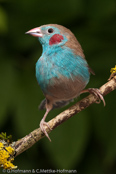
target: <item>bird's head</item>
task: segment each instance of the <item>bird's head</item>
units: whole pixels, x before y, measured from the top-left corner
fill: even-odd
[[[80,44],[79,43],[74,35],[70,30],[63,26],[56,24],[47,24],[49,25],[44,25],[30,30],[27,32],[26,33],[38,38],[43,47],[43,48],[45,51],[47,46],[48,47],[53,48],[65,45],[67,47],[71,49],[75,52],[75,54],[80,56],[84,58],[85,57],[83,53],[83,51]]]
[[[39,40],[42,45],[57,46],[59,45],[60,46],[64,45],[68,40],[70,36],[70,33],[72,33],[70,30],[60,25],[54,24],[47,24],[49,25],[44,25],[30,30],[25,34],[29,34],[35,37],[38,37]]]

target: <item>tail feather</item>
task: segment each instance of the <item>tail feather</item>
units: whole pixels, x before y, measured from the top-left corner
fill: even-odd
[[[46,109],[46,105],[45,107],[46,103],[46,99],[42,100],[42,101],[39,106],[39,109],[42,110]]]
[[[71,100],[65,101],[60,101],[56,102],[53,104],[53,108],[51,109],[59,108],[63,107],[67,105],[72,101],[74,100],[72,98]],[[46,99],[42,100],[42,101],[39,106],[40,111],[41,110],[46,109],[46,105],[45,107],[46,103]]]

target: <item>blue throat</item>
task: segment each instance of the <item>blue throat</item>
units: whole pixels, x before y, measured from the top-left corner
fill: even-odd
[[[46,91],[48,86],[53,85],[54,81],[53,81],[49,79],[58,78],[59,80],[60,76],[63,76],[65,78],[72,79],[73,81],[74,77],[80,77],[83,82],[83,83],[87,84],[89,80],[90,74],[88,68],[88,66],[86,60],[79,56],[74,54],[74,52],[69,48],[65,46],[48,46],[44,45],[43,47],[43,51],[42,55],[38,60],[36,64],[36,77],[39,84],[44,93],[48,92]]]

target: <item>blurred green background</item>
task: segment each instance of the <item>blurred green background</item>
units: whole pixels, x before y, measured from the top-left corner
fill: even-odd
[[[63,25],[71,30],[75,35],[81,44],[87,60],[89,64],[95,72],[95,76],[91,75],[91,79],[87,87],[99,87],[106,82],[110,75],[110,69],[115,66],[116,62],[116,0],[99,0],[95,1],[89,0],[60,0],[56,1],[52,0],[46,1],[48,0],[39,1],[41,0],[29,0],[21,1],[1,0],[0,3],[0,132],[7,132],[8,135],[12,134],[14,142],[39,127],[39,123],[43,116],[45,111],[39,111],[38,106],[44,97],[40,88],[37,83],[35,76],[35,63],[40,56],[42,51],[41,46],[36,38],[26,35],[25,32],[33,28],[44,24],[55,23]],[[77,174],[116,174],[116,105],[115,99],[116,95],[116,90],[105,97],[106,103],[106,107],[103,107],[102,101],[99,105],[94,104],[88,108],[64,123],[52,132],[50,135],[52,142],[50,143],[47,138],[42,139],[27,151],[16,157],[14,163],[20,169],[70,169],[77,170]],[[70,105],[64,108],[51,111],[47,119],[47,121],[54,117],[61,112],[73,104],[72,102]],[[82,94],[78,99],[79,100],[87,95]]]

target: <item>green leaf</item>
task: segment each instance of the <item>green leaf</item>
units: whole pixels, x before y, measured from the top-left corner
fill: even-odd
[[[0,6],[0,34],[6,33],[8,29],[8,24],[6,11]]]

